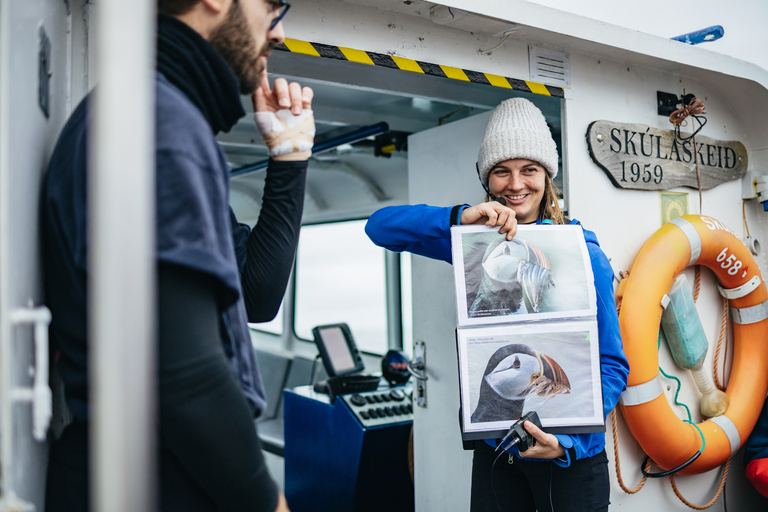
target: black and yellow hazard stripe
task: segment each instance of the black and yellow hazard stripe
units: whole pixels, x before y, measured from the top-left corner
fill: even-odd
[[[395,56],[318,43],[314,43],[292,39],[285,39],[284,44],[280,44],[274,49],[294,53],[379,66],[476,83],[559,98],[564,98],[564,90],[561,88],[524,80],[514,79],[488,73],[477,72],[444,65],[433,64]]]

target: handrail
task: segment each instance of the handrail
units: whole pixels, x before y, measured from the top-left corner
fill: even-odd
[[[389,125],[385,122],[381,122],[376,124],[362,127],[339,136],[315,145],[312,150],[313,155],[328,151],[337,147],[343,144],[350,144],[389,131]],[[232,170],[230,174],[233,177],[239,177],[252,174],[266,169],[270,159],[265,159],[260,161],[245,165]]]

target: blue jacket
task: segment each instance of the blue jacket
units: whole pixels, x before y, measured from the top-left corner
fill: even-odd
[[[404,251],[452,263],[450,224],[451,207],[435,207],[422,204],[387,207],[377,211],[368,219],[365,232],[376,245],[398,252]],[[604,417],[613,409],[626,385],[629,366],[623,350],[613,290],[613,271],[607,258],[600,248],[595,233],[582,228],[591,260],[596,289],[597,311]],[[602,432],[590,434],[556,435],[559,442],[565,448],[567,461],[555,460],[557,464],[565,467],[570,465],[572,453],[578,459],[594,456],[604,450],[605,436]],[[489,445],[496,446],[494,440],[488,440]],[[510,451],[516,454],[518,449],[514,446]]]

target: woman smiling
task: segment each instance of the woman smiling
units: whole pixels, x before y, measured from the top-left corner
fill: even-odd
[[[454,225],[481,224],[497,228],[509,241],[515,237],[518,224],[579,224],[564,218],[557,201],[556,189],[552,181],[558,173],[558,156],[556,146],[542,113],[527,99],[515,98],[502,102],[491,114],[478,155],[477,174],[488,195],[486,202],[473,206],[435,207],[421,204],[389,207],[375,212],[367,223],[366,232],[375,244],[393,251],[406,251],[452,263],[450,227]],[[547,510],[577,512],[606,511],[609,504],[609,481],[604,433],[560,435],[546,433],[528,421],[523,426],[536,440],[536,444],[521,453],[513,446],[499,464],[495,464],[497,439],[475,442],[472,476],[471,512],[529,512]],[[628,366],[622,347],[613,292],[613,272],[593,232],[583,229],[595,280],[604,415],[614,408],[626,384]]]

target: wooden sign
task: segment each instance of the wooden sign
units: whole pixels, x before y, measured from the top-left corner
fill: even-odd
[[[617,188],[644,190],[667,190],[679,187],[698,189],[695,158],[698,156],[702,190],[707,190],[725,182],[742,178],[747,169],[748,158],[745,146],[739,141],[720,141],[701,135],[696,135],[695,148],[691,138],[681,142],[675,139],[674,130],[662,130],[639,124],[619,123],[601,120],[590,123],[586,135],[589,152],[594,162],[603,169]]]

